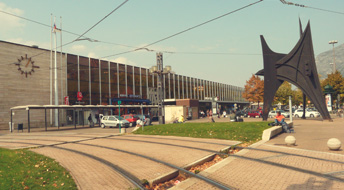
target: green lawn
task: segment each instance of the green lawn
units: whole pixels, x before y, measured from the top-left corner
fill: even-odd
[[[0,189],[6,190],[9,189],[77,189],[76,185],[68,171],[67,171],[55,161],[51,159],[46,157],[27,150],[22,149],[18,150],[11,150],[0,148]]]
[[[227,123],[187,123],[169,124],[161,125],[145,126],[143,132],[141,128],[134,132],[134,134],[156,135],[175,136],[191,137],[200,138],[212,138],[221,139],[234,140],[241,141],[245,143],[253,143],[261,140],[263,130],[269,128],[268,122],[229,122]]]

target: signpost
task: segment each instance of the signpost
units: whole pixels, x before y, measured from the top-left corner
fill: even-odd
[[[121,123],[120,109],[121,102],[119,99],[118,103],[119,107],[119,131],[121,134],[121,124],[120,121]]]

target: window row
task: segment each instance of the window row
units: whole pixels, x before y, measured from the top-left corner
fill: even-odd
[[[83,96],[82,100],[83,104],[98,105],[105,105],[112,104],[111,101],[114,98],[143,99],[147,99],[152,96],[148,93],[155,92],[149,88],[157,88],[157,76],[150,74],[149,69],[90,58],[73,55],[67,55],[67,84],[69,100],[71,104],[77,104],[77,92],[81,92]],[[223,101],[242,102],[246,101],[242,97],[243,88],[225,84],[184,76],[173,74],[168,74],[162,76],[162,83],[164,90],[164,95],[165,99],[187,99],[210,100],[217,98],[217,101]]]

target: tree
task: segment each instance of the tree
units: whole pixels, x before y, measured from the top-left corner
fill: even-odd
[[[330,85],[332,86],[334,91],[335,91],[332,95],[332,97],[336,98],[338,95],[339,94],[343,94],[344,92],[344,79],[340,72],[336,71],[335,73],[328,74],[327,78],[321,82],[322,90],[324,90],[324,88],[326,85]]]
[[[259,106],[259,102],[261,102],[263,101],[264,91],[264,80],[261,80],[258,76],[254,75],[252,75],[252,76],[247,82],[246,80],[245,90],[242,95],[247,100],[251,102],[258,102],[258,108]]]
[[[297,89],[293,91],[292,100],[292,104],[294,105],[298,105],[303,104],[303,93],[301,89]]]
[[[279,102],[283,105],[287,105],[289,101],[289,96],[293,96],[293,91],[289,82],[285,81],[279,88],[276,92],[274,100],[274,104],[278,104]]]

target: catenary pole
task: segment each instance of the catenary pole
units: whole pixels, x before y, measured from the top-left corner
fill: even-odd
[[[56,30],[54,30],[55,38],[55,48],[54,65],[54,85],[55,89],[54,90],[55,104],[57,107],[58,103],[58,88],[57,71],[57,37]],[[58,126],[58,111],[59,110],[55,109],[55,126]],[[54,18],[54,24],[56,23]]]

